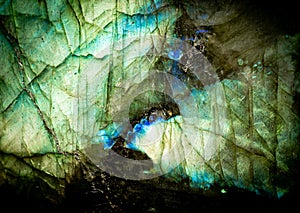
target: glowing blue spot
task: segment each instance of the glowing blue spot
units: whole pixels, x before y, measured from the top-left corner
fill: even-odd
[[[178,49],[179,50],[172,50],[168,52],[168,57],[171,59],[176,61],[180,60],[183,55],[183,54],[182,50]]]
[[[134,132],[141,133],[143,133],[141,134],[145,133],[144,127],[143,124],[138,123],[138,125],[137,123],[134,127]]]
[[[202,34],[210,32],[208,31],[210,30],[200,29],[196,31],[196,34]]]
[[[191,182],[191,187],[198,187],[206,189],[210,188],[211,186],[214,182],[214,177],[210,174],[206,172],[194,172],[191,174],[191,178],[192,184]]]
[[[146,118],[142,118],[140,122],[136,124],[133,128],[133,132],[130,131],[129,130],[125,139],[127,141],[125,144],[126,148],[128,148],[134,150],[139,150],[139,149],[136,144],[137,139],[142,137],[145,136],[151,127],[151,126],[156,124],[160,122],[165,122],[166,120],[161,117],[157,117],[153,118],[153,120],[151,123],[151,115],[149,118],[149,122]]]
[[[99,130],[96,135],[96,139],[92,142],[97,143],[103,143],[104,147],[104,149],[110,149],[115,143],[115,139],[118,137],[121,130],[120,126],[119,128],[115,123],[113,123],[109,125],[104,129]]]
[[[150,122],[145,118],[141,119],[141,122],[139,122],[143,125],[150,125]]]
[[[104,130],[99,130],[96,135],[98,136],[102,136],[107,135],[106,131]]]
[[[126,145],[126,148],[133,150],[139,151],[137,150],[139,150],[138,147],[137,147],[135,142],[134,141],[130,141],[132,142],[126,143],[125,147]]]
[[[104,146],[104,149],[111,149],[115,142],[113,139],[107,137],[103,142]]]

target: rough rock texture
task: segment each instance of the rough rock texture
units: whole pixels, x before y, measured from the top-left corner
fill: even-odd
[[[202,210],[217,209],[212,203],[216,201],[229,208],[234,204],[230,196],[241,201],[235,206],[238,211],[247,199],[262,205],[269,205],[269,200],[254,197],[253,192],[277,199],[283,199],[298,191],[299,135],[299,52],[300,29],[297,23],[296,6],[282,6],[282,12],[268,5],[250,2],[212,1],[167,1],[162,0],[146,1],[91,1],[79,0],[41,1],[1,0],[0,8],[0,187],[7,200],[20,196],[22,205],[40,207],[81,206],[74,201],[83,200],[82,208],[93,209],[108,211],[112,210],[121,211],[138,207],[145,211],[157,211],[171,209],[181,211],[189,211],[192,203]],[[161,142],[154,148],[146,149],[141,145],[147,134],[140,135],[141,144],[135,143],[137,151],[132,151],[121,145],[124,141],[118,141],[112,150],[135,159],[142,158],[160,164],[164,173],[170,171],[166,176],[142,181],[133,181],[111,176],[93,164],[100,161],[91,155],[90,145],[96,140],[96,155],[105,154],[97,136],[98,131],[119,119],[116,115],[124,116],[122,107],[132,101],[129,112],[131,124],[137,124],[152,108],[168,112],[167,121],[157,130],[168,130]],[[132,96],[144,95],[144,87],[135,87],[150,76],[153,70],[158,70],[176,77],[192,93],[176,96],[177,105],[166,97],[152,93],[134,100]],[[190,114],[190,110],[196,110],[198,117],[193,120],[194,127],[181,125],[180,117]],[[165,152],[176,143],[184,148],[175,149],[162,161]],[[197,107],[192,109],[188,101],[193,96]],[[193,147],[188,156],[181,152],[186,147]],[[171,91],[182,91],[169,82]],[[188,146],[181,139],[182,134],[187,136]],[[276,19],[277,12],[281,12],[282,19]],[[199,197],[207,202],[199,204]],[[143,85],[150,88],[155,83]],[[161,92],[166,92],[164,83]],[[38,205],[34,200],[43,200]],[[239,190],[247,195],[240,196]],[[177,118],[176,122],[169,122]]]

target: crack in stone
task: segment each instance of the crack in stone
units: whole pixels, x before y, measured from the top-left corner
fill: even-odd
[[[57,148],[58,153],[63,154],[64,154],[64,151],[61,149],[58,138],[55,132],[52,128],[50,128],[45,119],[43,114],[41,110],[36,102],[35,96],[34,95],[28,88],[24,88],[24,89],[29,96],[31,100],[36,108],[40,117],[41,118],[45,128],[46,128],[47,131],[52,137],[55,142],[56,150]]]
[[[36,172],[40,173],[38,174],[43,174],[47,176],[51,176],[51,177],[53,176],[48,174],[50,173],[46,173],[46,172],[35,167],[33,165],[26,161],[26,159],[31,159],[35,157],[39,157],[47,155],[57,155],[57,153],[53,153],[37,154],[33,155],[35,156],[25,157],[21,157],[13,153],[7,153],[0,150],[0,156],[11,156],[15,158],[17,160],[25,164],[30,167],[30,168]],[[4,166],[5,168],[5,169],[9,170],[10,169]],[[0,159],[0,162],[3,166],[3,164]],[[14,174],[14,172],[11,172],[11,174]]]

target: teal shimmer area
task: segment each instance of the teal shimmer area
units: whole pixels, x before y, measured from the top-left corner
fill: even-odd
[[[258,150],[257,143],[252,145],[250,141],[245,142],[244,139],[233,135],[232,129],[226,127],[230,124],[230,120],[235,120],[233,112],[237,110],[237,113],[242,112],[242,106],[235,108],[237,106],[228,107],[222,106],[220,102],[215,102],[215,94],[223,95],[229,99],[233,105],[237,97],[230,92],[235,88],[240,88],[243,90],[244,85],[240,82],[235,80],[225,80],[209,86],[202,90],[195,88],[191,89],[190,97],[196,101],[199,115],[192,124],[186,123],[189,119],[185,118],[180,114],[166,120],[162,118],[160,118],[151,123],[146,117],[134,126],[132,132],[128,131],[124,146],[131,149],[143,152],[148,155],[167,172],[166,177],[179,181],[185,178],[189,178],[190,187],[204,189],[208,189],[215,185],[223,187],[236,187],[243,189],[270,196],[282,197],[287,190],[278,188],[275,193],[269,174],[268,169],[269,164],[263,157],[257,156],[252,156],[255,160],[250,162],[250,155],[245,154],[243,150],[254,149]],[[110,148],[113,144],[113,139],[117,130],[109,127],[99,132],[106,132],[102,135],[109,135],[109,139],[105,138],[98,138],[98,142],[104,144],[104,148]],[[230,145],[234,137],[241,150],[238,159],[232,159],[232,163],[226,164],[228,160],[235,151],[230,149]],[[161,130],[161,140],[160,145],[154,144],[155,149],[149,149],[148,145],[150,138],[157,138],[157,135],[151,135],[157,130]],[[174,163],[178,160],[178,156],[182,149],[186,150],[185,159],[176,166]],[[252,175],[248,167],[252,165],[256,169],[254,172],[255,176],[252,182],[245,178]],[[157,161],[158,153],[168,153],[172,153]],[[183,104],[181,110],[186,111],[192,106]],[[234,124],[236,131],[240,131],[241,123]],[[223,166],[222,170],[213,169],[213,165]],[[239,175],[238,178],[234,172],[237,167]],[[218,130],[214,129],[216,125],[221,125]],[[168,147],[176,147],[172,149],[168,151]],[[212,113],[212,107],[217,111]],[[220,123],[214,124],[217,119]],[[226,112],[226,117],[221,115]],[[145,148],[143,143],[147,143]]]
[[[101,130],[97,133],[97,140],[92,141],[95,143],[100,142],[104,144],[104,149],[111,149],[114,144],[116,139],[119,135],[119,131],[122,131],[117,126],[115,123],[108,125],[105,129]]]
[[[213,175],[207,172],[198,172],[196,171],[191,174],[191,187],[199,187],[204,189],[208,189],[209,188],[214,184],[215,180]]]

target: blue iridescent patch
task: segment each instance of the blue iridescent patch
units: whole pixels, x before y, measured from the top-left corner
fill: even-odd
[[[135,125],[133,129],[133,132],[128,132],[127,135],[126,139],[127,143],[125,144],[126,148],[128,148],[134,150],[138,150],[138,148],[136,145],[136,139],[141,137],[147,134],[148,131],[151,126],[156,124],[160,122],[165,122],[166,120],[160,117],[155,117],[154,119],[153,115],[150,115],[148,121],[146,118],[142,118],[140,122]]]
[[[182,50],[178,49],[174,50],[172,50],[168,52],[168,57],[173,60],[178,61],[180,60],[183,55],[183,54]]]
[[[104,149],[110,149],[115,144],[115,140],[119,135],[121,128],[119,127],[114,123],[108,125],[105,129],[99,130],[96,135],[98,137],[92,142],[97,143],[103,143],[104,147]]]
[[[192,182],[191,185],[191,186],[205,188],[207,189],[211,187],[211,186],[214,182],[215,181],[213,176],[207,172],[193,171],[190,177]]]
[[[148,121],[146,118],[142,118],[140,122],[138,123],[133,127],[133,131],[128,131],[125,140],[127,141],[125,145],[127,149],[128,148],[134,150],[138,150],[138,149],[135,144],[136,142],[136,137],[140,137],[146,134],[150,126],[156,124],[160,122],[165,122],[165,119],[164,119],[160,117],[154,117],[150,115]],[[105,128],[98,131],[96,135],[96,139],[92,142],[97,143],[101,143],[104,145],[104,149],[111,149],[115,143],[116,138],[120,136],[120,132],[122,131],[122,127],[116,124],[117,123],[112,123]]]
[[[205,29],[204,29],[200,29],[196,31],[196,34],[201,34],[208,33],[210,31]]]

